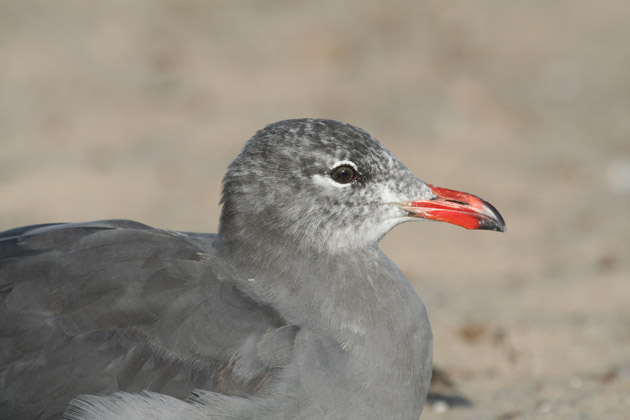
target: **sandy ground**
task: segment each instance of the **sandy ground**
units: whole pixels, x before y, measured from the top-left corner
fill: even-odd
[[[0,229],[41,222],[128,218],[165,228],[215,232],[217,228],[220,180],[227,165],[254,131],[273,121],[308,115],[352,122],[374,134],[423,179],[434,184],[476,193],[492,202],[506,217],[508,233],[472,232],[439,223],[414,223],[396,228],[381,245],[409,277],[428,306],[435,334],[435,363],[443,380],[434,390],[434,404],[426,408],[422,419],[630,419],[630,42],[630,3],[621,1],[462,1],[295,1],[110,0],[106,2],[2,0],[0,10]]]

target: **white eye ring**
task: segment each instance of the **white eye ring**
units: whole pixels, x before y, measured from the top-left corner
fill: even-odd
[[[339,161],[334,164],[330,169],[331,171],[340,166],[350,166],[357,172],[358,172],[358,168],[354,162],[345,160],[341,161]]]
[[[349,188],[352,184],[352,182],[346,183],[345,184],[339,183],[332,179],[330,175],[324,176],[320,174],[316,174],[312,176],[314,183],[320,186],[330,188],[330,187],[341,188]],[[345,160],[335,163],[330,169],[331,173],[335,169],[341,166],[349,166],[353,168],[356,173],[359,173],[357,166],[354,162]]]

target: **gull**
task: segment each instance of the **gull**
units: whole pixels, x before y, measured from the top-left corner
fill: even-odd
[[[378,247],[379,240],[396,225],[413,220],[438,220],[471,229],[504,231],[505,221],[492,205],[473,195],[430,185],[417,178],[404,164],[367,132],[349,124],[323,119],[296,119],[273,123],[255,134],[229,167],[223,181],[222,210],[217,234],[180,232],[154,228],[134,221],[118,220],[26,226],[0,233],[0,419],[139,420],[343,419],[348,420],[417,419],[426,401],[432,369],[432,333],[425,307],[407,278]]]

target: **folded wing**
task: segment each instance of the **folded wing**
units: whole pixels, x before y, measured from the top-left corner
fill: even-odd
[[[290,361],[297,326],[289,326],[275,310],[256,301],[242,292],[237,281],[225,273],[214,252],[215,235],[182,233],[155,229],[132,221],[103,221],[90,223],[42,225],[16,229],[0,234],[0,412],[0,418],[58,418],[71,399],[82,394],[110,394],[117,391],[136,392],[146,390],[185,399],[197,388],[227,395],[250,396],[262,392],[277,370]]]

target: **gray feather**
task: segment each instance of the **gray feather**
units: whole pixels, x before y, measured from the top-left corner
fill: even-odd
[[[226,380],[222,375],[220,388],[225,392],[242,393],[254,377],[266,375],[268,366],[252,351],[241,351],[252,341],[285,324],[276,312],[246,297],[232,280],[218,280],[216,259],[212,246],[215,236],[192,237],[185,234],[154,229],[128,221],[104,221],[84,224],[63,224],[4,233],[0,240],[0,276],[2,295],[0,302],[0,323],[2,386],[0,413],[7,419],[48,417],[54,413],[60,414],[71,399],[80,394],[110,393],[121,390],[132,392],[151,390],[186,399],[194,388],[214,389],[224,366],[234,363],[256,368]],[[234,362],[232,355],[238,352],[240,359]]]

